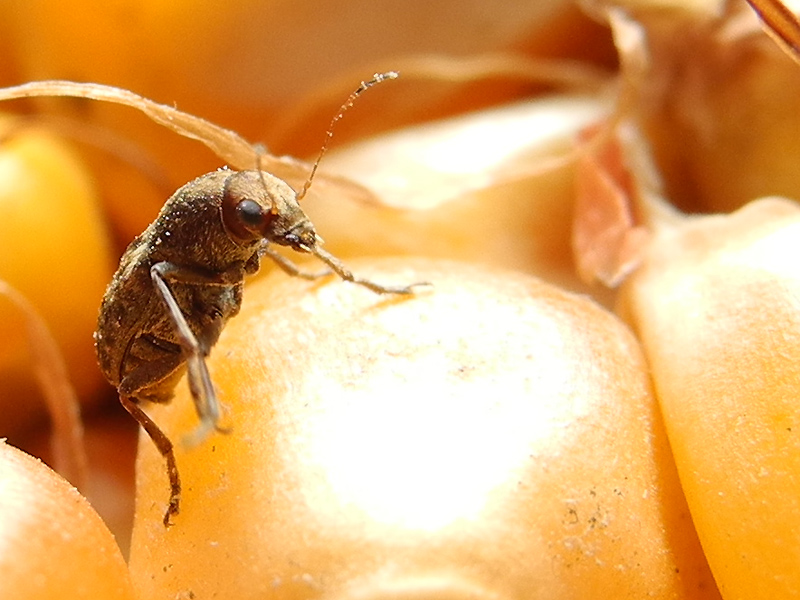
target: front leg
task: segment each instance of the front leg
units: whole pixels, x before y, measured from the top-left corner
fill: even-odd
[[[315,280],[329,275],[333,272],[328,269],[323,271],[314,273],[301,270],[296,264],[266,244],[261,250],[261,253],[267,256],[282,270],[286,273],[291,276],[309,280]]]
[[[414,293],[414,289],[418,287],[429,287],[431,284],[427,282],[420,282],[404,286],[389,286],[380,284],[364,278],[357,277],[338,259],[319,246],[310,247],[310,252],[320,260],[326,264],[342,279],[364,287],[378,294],[396,294],[405,295]]]
[[[157,291],[166,305],[187,364],[187,377],[191,393],[200,422],[199,427],[186,438],[190,445],[200,444],[213,430],[224,431],[218,426],[221,415],[220,404],[213,386],[205,359],[211,349],[200,342],[194,334],[167,283],[171,281],[201,285],[229,285],[242,278],[238,275],[241,269],[234,273],[226,272],[211,277],[207,277],[197,272],[189,270],[167,262],[161,262],[153,265],[150,270],[152,280]]]
[[[273,260],[278,267],[291,276],[298,277],[309,280],[314,280],[334,273],[344,280],[359,285],[379,294],[398,294],[405,295],[414,293],[414,289],[418,287],[426,287],[432,285],[427,282],[420,282],[405,286],[387,286],[356,276],[348,269],[334,256],[317,246],[307,249],[317,258],[330,267],[330,269],[313,273],[302,270],[291,261],[267,245],[260,251]]]

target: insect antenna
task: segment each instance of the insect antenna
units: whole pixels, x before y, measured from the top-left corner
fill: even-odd
[[[356,99],[369,88],[388,80],[396,79],[399,75],[397,72],[393,71],[383,73],[375,74],[372,79],[366,81],[362,81],[359,87],[351,94],[331,121],[324,140],[318,155],[314,163],[309,176],[296,198],[299,201],[303,199],[307,193],[310,187],[317,170],[318,166],[328,147],[329,142],[333,135],[333,129],[335,125],[342,117],[347,109],[353,106]]]

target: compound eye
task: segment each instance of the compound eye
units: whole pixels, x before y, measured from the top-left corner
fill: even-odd
[[[248,242],[264,237],[264,232],[273,216],[269,210],[265,208],[253,199],[237,197],[231,193],[226,193],[222,203],[222,220],[225,228],[232,238],[240,242]]]
[[[261,229],[265,221],[265,215],[261,206],[255,201],[248,199],[244,199],[237,204],[235,210],[236,216],[244,228],[250,231],[256,232]]]
[[[225,181],[220,207],[222,224],[228,234],[234,242],[248,244],[254,241],[264,238],[277,216],[276,211],[273,207],[275,201],[251,171],[240,171],[229,175]]]

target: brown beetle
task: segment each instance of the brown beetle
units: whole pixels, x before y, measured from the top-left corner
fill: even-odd
[[[171,441],[141,408],[140,401],[169,403],[178,380],[188,371],[188,382],[201,424],[189,439],[196,444],[219,427],[220,407],[204,360],[229,319],[238,313],[241,304],[244,276],[258,271],[261,256],[266,255],[289,274],[313,279],[331,273],[378,293],[409,294],[417,284],[393,288],[355,277],[340,261],[319,247],[321,241],[299,203],[311,184],[318,159],[303,189],[298,193],[284,181],[262,170],[238,171],[223,169],[202,176],[178,189],[165,204],[154,222],[128,246],[108,287],[101,306],[95,340],[101,370],[119,392],[122,405],[141,424],[167,462],[171,493],[163,523],[170,526],[172,516],[179,512],[181,486]],[[287,246],[298,252],[313,254],[331,269],[319,274],[304,273],[269,245]],[[345,109],[356,95],[380,78],[363,85],[341,110]]]

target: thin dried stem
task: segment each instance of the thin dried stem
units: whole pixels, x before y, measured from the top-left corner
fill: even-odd
[[[43,393],[53,424],[53,432],[52,441],[55,470],[80,489],[85,492],[88,473],[88,462],[83,437],[83,429],[80,414],[80,407],[74,389],[71,385],[63,357],[47,324],[34,307],[23,294],[4,281],[0,280],[0,294],[8,299],[20,312],[25,320],[31,357],[33,361],[35,377]]]
[[[765,30],[794,61],[800,64],[800,21],[797,16],[779,0],[747,0],[748,4],[752,7],[764,25]]]
[[[468,83],[491,79],[511,79],[547,85],[578,93],[596,94],[606,88],[613,80],[613,73],[577,61],[564,59],[534,58],[508,53],[488,53],[475,56],[410,55],[393,57],[385,64],[393,70],[401,72],[404,80],[439,81],[449,83]],[[293,135],[298,123],[303,123],[314,111],[341,96],[350,84],[365,68],[357,68],[338,75],[333,79],[318,86],[310,93],[294,102],[291,108],[283,112],[270,127],[274,139],[287,140]]]
[[[535,58],[511,54],[491,53],[472,57],[453,57],[431,56],[409,57],[400,61],[404,78],[412,77],[416,78],[456,82],[471,82],[494,78],[506,78],[545,84],[578,93],[597,93],[607,85],[613,76],[610,72],[579,61],[564,59],[555,59],[540,57]]]
[[[247,168],[252,165],[256,151],[250,143],[233,131],[223,128],[201,118],[189,114],[172,107],[152,101],[128,90],[107,85],[56,80],[32,82],[12,87],[0,89],[0,100],[5,100],[32,97],[46,97],[61,96],[83,98],[129,106],[142,112],[154,121],[173,130],[183,136],[200,141],[208,147],[223,160],[238,168]]]
[[[278,176],[298,190],[307,181],[312,167],[304,161],[285,156],[280,157],[267,153],[262,146],[252,144],[235,132],[170,106],[158,103],[125,89],[107,85],[56,80],[32,82],[0,89],[0,101],[36,97],[67,97],[82,98],[128,106],[143,113],[155,122],[185,137],[200,141],[232,168],[242,170],[252,169],[254,164]],[[333,186],[357,199],[367,202],[376,201],[375,196],[354,182],[339,177],[319,176],[318,187]]]

